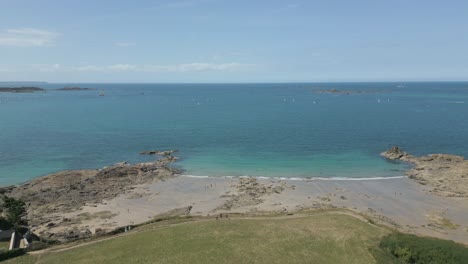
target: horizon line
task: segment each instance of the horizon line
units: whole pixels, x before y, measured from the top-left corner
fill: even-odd
[[[93,84],[301,84],[334,83],[430,83],[453,82],[457,82],[461,83],[466,82],[468,83],[468,80],[410,80],[401,80],[397,81],[393,80],[394,81],[280,81],[276,82],[272,81],[270,82],[266,81],[262,82],[258,81],[259,82],[98,82],[91,82],[87,81],[79,82],[74,81],[64,82],[35,81],[0,81],[0,84],[19,84],[23,83],[36,84],[72,84],[76,83]]]

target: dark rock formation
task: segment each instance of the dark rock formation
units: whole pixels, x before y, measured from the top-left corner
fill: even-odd
[[[94,88],[90,88],[74,87],[65,87],[63,88],[55,89],[58,91],[76,91],[91,90],[98,90]]]
[[[148,151],[144,151],[140,152],[140,155],[156,155],[163,156],[165,157],[170,156],[174,153],[178,151],[176,150],[170,150],[164,151],[154,150],[150,150]]]
[[[3,194],[7,193],[14,189],[16,187],[14,186],[8,186],[4,187],[0,187],[0,195]]]

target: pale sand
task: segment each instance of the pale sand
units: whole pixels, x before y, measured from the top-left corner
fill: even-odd
[[[258,179],[259,183],[277,185],[286,183],[289,187],[294,186],[296,188],[287,188],[280,194],[268,194],[261,197],[264,201],[260,204],[244,206],[230,210],[216,210],[229,198],[220,196],[237,193],[237,189],[234,185],[239,181],[235,178],[198,178],[181,176],[165,181],[137,187],[133,193],[120,196],[104,203],[85,207],[81,211],[63,216],[72,218],[81,213],[87,212],[92,214],[105,211],[109,211],[116,215],[109,218],[101,218],[97,217],[82,221],[81,226],[87,226],[93,233],[96,228],[110,230],[119,227],[141,223],[151,220],[156,216],[178,208],[192,206],[191,215],[215,215],[221,213],[293,212],[304,209],[333,207],[346,208],[371,217],[376,220],[393,226],[402,231],[448,239],[463,243],[468,245],[468,203],[466,199],[442,197],[429,193],[426,186],[421,185],[407,178],[371,180],[285,180],[269,179]],[[444,218],[459,226],[443,226],[431,225]]]

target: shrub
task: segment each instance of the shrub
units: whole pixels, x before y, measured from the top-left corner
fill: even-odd
[[[3,198],[4,205],[2,206],[7,209],[6,220],[15,226],[22,224],[22,217],[26,214],[25,203],[20,200],[19,200],[5,196]]]
[[[0,230],[8,230],[12,228],[13,226],[8,220],[2,217],[0,217]]]
[[[3,252],[0,253],[0,261],[2,261],[19,256],[25,254],[25,250],[23,249],[16,249],[12,250]]]
[[[468,259],[468,248],[462,245],[451,241],[432,238],[419,237],[414,235],[398,233],[394,233],[383,238],[379,245],[381,249],[389,254],[391,254],[396,263],[432,263],[436,264],[451,263],[449,264],[465,263]]]

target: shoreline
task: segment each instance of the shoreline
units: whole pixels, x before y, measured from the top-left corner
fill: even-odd
[[[203,216],[211,216],[219,214],[275,214],[280,213],[293,214],[306,210],[338,208],[347,209],[366,216],[376,222],[404,232],[453,240],[468,245],[468,223],[468,203],[464,200],[443,197],[432,194],[427,188],[406,177],[386,180],[350,181],[335,180],[323,181],[303,181],[298,185],[298,181],[288,180],[256,179],[252,186],[248,186],[247,189],[258,184],[261,188],[271,186],[275,187],[282,186],[283,190],[276,192],[266,192],[255,199],[243,199],[251,193],[243,193],[239,186],[239,179],[225,178],[198,178],[179,176],[166,181],[137,186],[132,192],[98,204],[84,206],[80,211],[68,214],[67,218],[86,215],[92,218],[81,223],[81,227],[95,230],[104,226],[110,230],[118,227],[135,225],[165,216],[175,214]],[[449,221],[454,226],[445,226],[443,221]],[[102,212],[107,212],[108,216],[101,218]],[[40,231],[52,231],[46,227]]]
[[[233,179],[246,178],[267,179],[280,180],[303,181],[356,181],[379,180],[386,180],[404,178],[410,177],[406,175],[384,176],[374,176],[370,177],[366,176],[362,177],[347,177],[341,176],[321,177],[317,176],[303,177],[272,176],[262,176],[240,175],[218,175],[220,176],[204,175],[180,174],[179,177],[196,178],[224,178]],[[14,183],[0,183],[0,188],[8,188],[14,186],[19,186],[29,184],[35,180],[55,174],[60,173],[65,171],[58,171],[42,175],[41,175],[25,181]],[[82,168],[84,169],[70,170],[64,170],[67,171],[74,171],[95,170],[88,168]]]
[[[247,175],[237,176],[226,176],[222,175],[218,176],[198,175],[181,174],[180,177],[195,178],[226,178],[231,179],[248,178],[252,178],[268,180],[268,179],[277,180],[300,181],[355,181],[378,180],[386,180],[403,178],[407,178],[409,177],[404,175],[392,176],[387,176],[365,177],[313,177],[315,176],[309,177],[281,177],[259,176],[251,176]]]
[[[413,172],[425,171],[424,178],[446,170],[466,173],[464,157],[438,154],[421,157],[406,156],[392,148],[381,155],[389,159],[398,158],[404,162],[409,161],[413,166],[403,176],[348,178],[342,177],[314,177],[308,178],[290,177],[210,176],[185,174],[171,165],[178,160],[169,153],[152,162],[132,164],[124,162],[97,170],[65,171],[34,179],[22,185],[3,189],[3,194],[26,201],[28,213],[29,226],[34,233],[40,236],[63,242],[105,234],[123,228],[170,216],[194,215],[199,216],[214,216],[220,214],[293,214],[306,210],[317,210],[333,208],[347,209],[366,216],[373,221],[404,232],[453,240],[468,245],[468,198],[464,196],[450,196],[445,194],[454,186],[448,185],[441,186],[428,184],[413,176]]]

